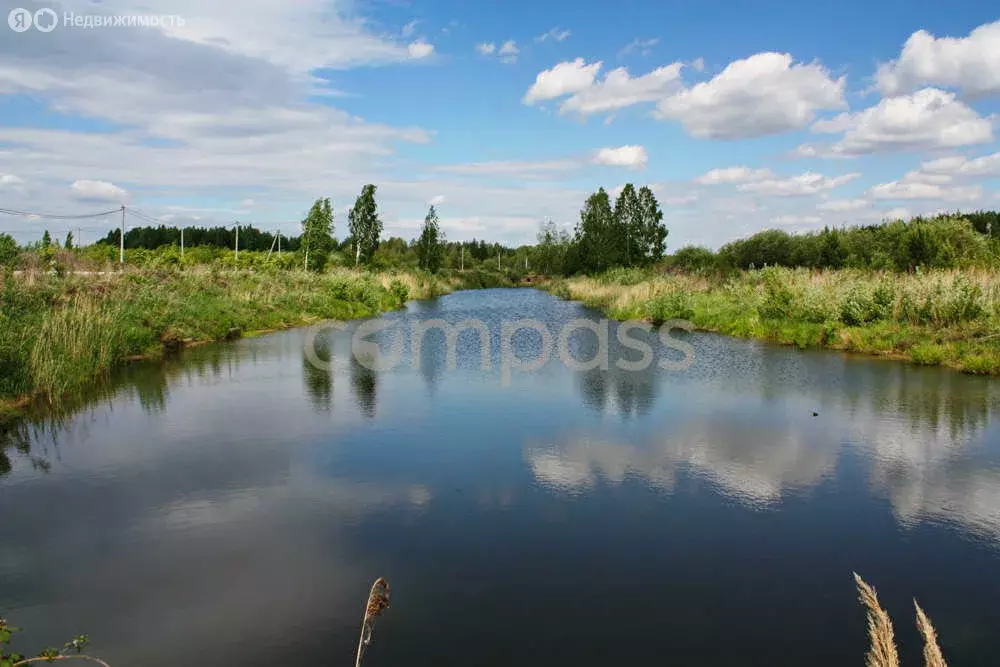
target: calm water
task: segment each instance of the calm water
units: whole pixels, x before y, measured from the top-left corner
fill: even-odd
[[[430,318],[483,320],[493,333],[491,370],[482,371],[476,336],[460,335],[456,370],[447,368],[442,334],[428,333],[415,370],[408,355],[392,370],[372,371],[350,357],[351,330],[319,336],[316,348],[331,370],[317,369],[306,360],[303,330],[191,350],[177,361],[131,367],[110,393],[62,420],[22,423],[1,434],[6,451],[0,458],[0,615],[30,630],[17,640],[28,651],[87,631],[97,653],[117,667],[347,665],[353,658],[364,600],[373,578],[384,575],[392,586],[392,607],[379,622],[365,665],[667,665],[862,665],[865,627],[850,575],[855,569],[875,585],[896,623],[906,663],[918,656],[910,601],[915,595],[937,625],[947,657],[954,665],[996,665],[1000,646],[1000,382],[829,353],[807,353],[709,335],[687,334],[694,362],[685,370],[620,371],[613,361],[640,355],[619,345],[612,324],[610,370],[573,371],[553,359],[538,372],[514,372],[506,387],[497,368],[502,321],[530,317],[546,324],[555,338],[568,320],[600,314],[532,290],[459,292],[387,317],[403,327]],[[537,355],[541,336],[524,331],[513,338],[518,356]],[[596,348],[595,335],[579,331],[567,340],[581,360]],[[676,361],[676,349],[655,352]]]

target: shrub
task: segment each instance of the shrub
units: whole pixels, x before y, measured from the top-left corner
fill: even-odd
[[[790,316],[794,303],[794,295],[784,280],[782,274],[776,269],[772,267],[761,272],[764,284],[764,297],[758,308],[758,312],[761,318],[765,320],[781,319]]]
[[[8,234],[0,234],[0,267],[12,267],[17,263],[19,255],[19,249],[17,244],[13,237]]]
[[[691,320],[694,316],[694,311],[691,305],[691,297],[688,293],[679,291],[659,292],[647,302],[646,307],[647,315],[654,324],[658,325],[672,319]]]
[[[398,278],[393,278],[389,286],[390,291],[401,304],[405,303],[409,298],[409,288],[403,281]]]

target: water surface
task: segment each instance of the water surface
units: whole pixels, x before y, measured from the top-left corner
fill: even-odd
[[[537,372],[500,377],[499,339],[503,322],[533,317],[557,335],[567,321],[601,314],[530,289],[458,292],[385,317],[404,329],[419,321],[480,319],[493,333],[490,370],[483,371],[475,334],[460,335],[456,370],[447,368],[443,335],[429,332],[414,367],[407,345],[401,364],[374,372],[350,356],[351,330],[320,335],[316,348],[327,370],[312,365],[303,351],[308,332],[294,331],[188,351],[176,361],[130,367],[107,395],[61,420],[21,422],[0,433],[0,615],[28,629],[15,646],[32,651],[86,631],[99,654],[117,667],[346,664],[352,660],[365,596],[374,577],[386,576],[392,588],[392,607],[379,622],[366,665],[677,665],[862,665],[866,630],[850,577],[855,569],[875,585],[896,623],[905,663],[919,664],[919,643],[912,625],[912,597],[933,617],[951,665],[994,665],[1000,646],[1000,385],[987,379],[829,353],[798,351],[699,333],[682,337],[695,351],[687,370],[621,371],[613,361],[638,356],[618,343],[612,323],[609,370],[573,371],[554,359]],[[537,354],[541,336],[523,331],[514,338],[516,351],[527,359]],[[581,360],[595,350],[593,335],[579,331],[568,342]]]

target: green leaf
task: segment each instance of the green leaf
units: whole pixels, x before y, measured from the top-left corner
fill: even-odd
[[[0,631],[0,644],[5,643],[9,643],[11,638],[11,631],[6,629]]]

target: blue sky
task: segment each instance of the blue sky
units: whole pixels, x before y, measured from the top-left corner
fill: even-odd
[[[981,2],[846,2],[820,6],[769,2],[478,2],[199,0],[65,0],[61,3],[0,0],[3,15],[19,7],[82,16],[163,16],[159,26],[77,27],[62,20],[51,33],[0,31],[0,207],[70,215],[125,206],[169,224],[228,224],[238,220],[293,233],[313,198],[329,195],[337,207],[337,233],[343,236],[347,209],[365,182],[376,182],[387,234],[414,237],[429,203],[437,204],[449,239],[483,238],[529,243],[547,217],[571,228],[588,193],[601,186],[613,191],[626,182],[651,185],[663,204],[671,249],[690,243],[713,246],[768,227],[797,231],[945,210],[999,207],[1000,12]],[[104,235],[114,218],[65,223],[3,216],[0,229],[24,241],[82,226],[85,240]]]

